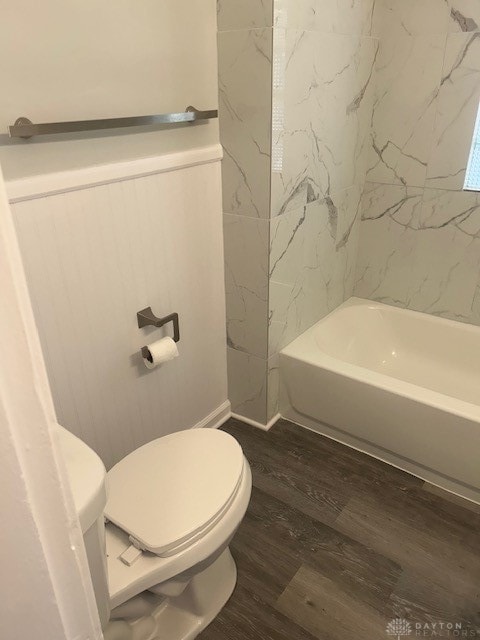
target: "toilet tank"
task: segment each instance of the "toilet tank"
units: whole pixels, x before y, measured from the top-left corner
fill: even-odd
[[[106,469],[97,454],[78,438],[58,424],[58,435],[66,466],[75,505],[83,535],[90,571],[102,628],[106,626],[110,616],[110,601],[108,588],[107,563],[105,544],[105,527],[103,514],[107,499],[106,486]]]

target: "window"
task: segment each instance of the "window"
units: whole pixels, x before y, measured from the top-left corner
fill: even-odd
[[[466,177],[464,187],[465,190],[480,191],[480,106],[479,108],[473,138],[471,150],[466,173]]]

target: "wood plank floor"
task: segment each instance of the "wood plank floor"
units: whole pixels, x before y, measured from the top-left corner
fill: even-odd
[[[396,617],[408,620],[412,626],[412,636],[419,635],[414,626],[437,623],[435,636],[431,626],[422,632],[423,637],[458,637],[444,628],[439,630],[439,623],[462,624],[463,637],[480,637],[480,511],[427,485],[419,479],[281,419],[268,434],[233,419],[223,427],[239,440],[252,467],[254,488],[248,512],[231,545],[238,569],[238,585],[232,597],[216,620],[200,635],[201,640],[346,640],[374,640],[387,638],[387,624]]]

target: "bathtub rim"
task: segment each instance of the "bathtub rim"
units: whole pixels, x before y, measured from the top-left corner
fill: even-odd
[[[480,327],[443,318],[420,312],[414,311],[356,297],[351,297],[280,351],[280,362],[282,357],[291,358],[329,371],[403,397],[468,420],[480,423],[480,406],[470,402],[385,374],[380,373],[359,365],[353,364],[339,358],[335,358],[325,353],[318,344],[315,338],[315,333],[321,325],[332,319],[339,310],[352,307],[366,307],[370,309],[386,309],[390,312],[402,313],[438,324],[449,325],[458,329],[459,324],[465,332],[478,332],[480,339]]]

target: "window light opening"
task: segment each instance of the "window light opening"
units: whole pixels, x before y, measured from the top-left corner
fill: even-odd
[[[480,191],[480,106],[479,106],[470,153],[468,162],[464,187],[465,190]]]

